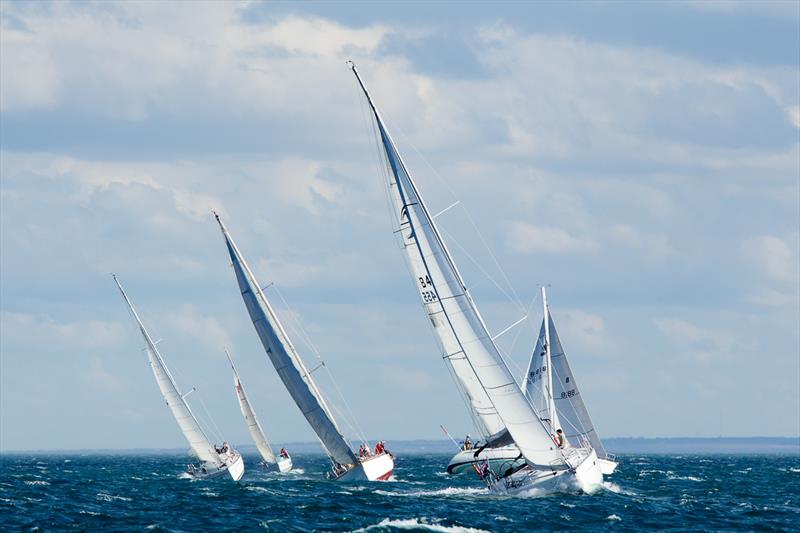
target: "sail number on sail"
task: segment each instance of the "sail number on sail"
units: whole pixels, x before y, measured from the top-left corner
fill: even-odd
[[[433,284],[429,275],[418,278],[421,288],[422,288],[421,295],[424,303],[432,303],[437,301],[437,296],[434,290],[424,290],[429,288],[433,289]]]

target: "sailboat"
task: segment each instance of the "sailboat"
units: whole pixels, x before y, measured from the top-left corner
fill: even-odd
[[[542,490],[557,490],[577,486],[588,493],[602,483],[602,474],[597,464],[597,457],[593,450],[587,455],[568,454],[553,441],[547,428],[513,377],[487,328],[423,199],[354,64],[348,63],[369,105],[376,126],[387,169],[388,187],[398,236],[416,287],[441,349],[471,407],[488,446],[516,445],[524,462],[496,476],[485,462],[480,468],[480,476],[493,493],[517,494],[535,487]]]
[[[217,477],[228,473],[234,481],[239,481],[244,473],[244,464],[241,455],[226,443],[218,450],[208,439],[186,400],[187,396],[196,389],[193,388],[185,394],[181,393],[165,362],[116,276],[111,274],[125,301],[144,339],[148,358],[160,390],[183,434],[189,443],[194,454],[201,462],[199,466],[189,465],[187,473],[191,478],[200,479]]]
[[[591,448],[596,452],[601,472],[605,475],[611,475],[618,465],[613,454],[607,453],[589,415],[556,330],[547,300],[546,287],[541,287],[544,316],[538,339],[522,382],[522,388],[543,422],[548,426],[551,435],[555,440],[561,430],[566,448]],[[514,445],[495,448],[486,448],[476,455],[475,450],[464,450],[455,455],[448,466],[448,473],[459,473],[470,470],[483,461],[489,461],[493,471],[498,472],[519,464],[519,451]]]
[[[289,472],[292,468],[292,460],[288,453],[282,448],[280,456],[276,456],[267,440],[265,435],[248,400],[239,376],[232,359],[226,348],[225,353],[230,364],[233,375],[234,387],[243,417],[253,440],[262,458],[262,465],[277,465],[278,470],[282,473]]]
[[[343,481],[376,480],[388,480],[393,473],[394,457],[384,447],[382,442],[378,443],[375,454],[362,451],[357,456],[343,435],[323,395],[299,355],[258,282],[217,213],[214,213],[224,238],[246,308],[267,354],[287,390],[315,433],[332,464],[332,468],[328,475],[330,479]],[[362,450],[369,447],[364,443]]]

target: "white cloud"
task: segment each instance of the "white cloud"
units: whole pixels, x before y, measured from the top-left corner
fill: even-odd
[[[559,254],[586,251],[592,248],[591,244],[571,235],[561,228],[536,226],[526,222],[517,221],[511,223],[506,243],[511,250],[521,253],[538,253]]]
[[[579,351],[587,355],[608,354],[614,346],[606,330],[605,323],[601,316],[581,309],[557,309],[553,311],[553,316],[562,343],[566,351]]]
[[[798,283],[798,266],[796,253],[782,238],[772,235],[764,235],[744,241],[741,246],[741,251],[744,257],[771,279],[780,282],[789,282]]]
[[[797,128],[800,128],[800,106],[790,106],[786,111],[792,124]]]
[[[0,321],[4,335],[12,335],[19,339],[35,339],[41,343],[49,343],[61,350],[65,348],[78,349],[88,349],[107,348],[113,346],[125,337],[124,329],[120,323],[93,319],[65,321],[58,321],[43,313],[26,313],[2,311],[0,315]]]

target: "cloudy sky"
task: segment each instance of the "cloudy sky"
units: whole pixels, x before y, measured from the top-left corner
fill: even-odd
[[[117,272],[184,390],[196,385],[195,407],[234,442],[248,443],[222,347],[232,350],[262,424],[274,442],[314,439],[266,360],[238,293],[211,209],[218,209],[263,284],[275,282],[291,309],[276,301],[293,332],[298,319],[331,369],[361,428],[372,439],[440,438],[439,423],[460,435],[470,430],[469,417],[443,364],[394,239],[366,109],[345,59],[355,60],[433,211],[461,202],[439,219],[492,332],[500,332],[532,306],[529,320],[499,339],[515,371],[524,366],[542,316],[536,287],[548,283],[554,319],[597,427],[604,436],[702,436],[797,435],[800,431],[798,303],[798,222],[800,159],[800,6],[795,2],[718,2],[643,3],[482,4],[174,3],[1,3],[0,8],[0,237],[0,449],[180,447],[186,446],[159,395],[138,336],[108,273]],[[310,367],[317,355],[297,339]]]

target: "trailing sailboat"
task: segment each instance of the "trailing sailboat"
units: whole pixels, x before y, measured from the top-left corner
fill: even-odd
[[[496,446],[515,444],[525,462],[517,467],[510,467],[500,475],[493,474],[487,463],[480,468],[480,476],[494,492],[513,494],[535,487],[555,490],[576,484],[587,492],[603,482],[594,451],[585,456],[568,455],[554,443],[547,429],[511,374],[484,322],[422,198],[354,64],[350,62],[350,66],[369,104],[385,159],[389,189],[397,230],[412,277],[443,353],[465,395],[468,399],[489,445]]]
[[[193,452],[201,462],[199,466],[190,465],[187,474],[193,478],[199,479],[216,477],[228,473],[234,481],[239,481],[244,473],[244,463],[240,454],[225,442],[221,448],[212,445],[185,399],[194,389],[185,394],[181,393],[172,375],[116,276],[111,274],[125,301],[145,341],[145,348],[150,364],[163,397],[170,409],[184,436],[189,443]]]
[[[322,446],[332,463],[332,469],[328,476],[332,479],[347,481],[368,480],[385,480],[391,477],[395,459],[384,447],[382,442],[377,444],[375,453],[368,452],[369,447],[363,444],[358,457],[341,432],[325,399],[288,336],[278,317],[219,216],[214,214],[224,237],[243,300],[259,337],[268,356],[289,393],[316,434]]]
[[[538,339],[522,382],[522,389],[546,426],[554,440],[563,439],[562,447],[566,449],[578,448],[593,449],[598,457],[598,465],[604,475],[612,475],[618,464],[614,455],[607,453],[589,415],[568,362],[566,354],[561,344],[547,301],[546,289],[541,287],[544,315]],[[449,473],[459,473],[470,470],[483,461],[488,461],[496,473],[520,462],[518,449],[514,445],[497,448],[487,448],[480,450],[463,450],[454,456],[447,468]]]
[[[234,387],[243,417],[253,440],[262,458],[263,466],[276,465],[279,471],[283,473],[292,470],[292,462],[291,458],[284,448],[281,448],[281,452],[279,456],[275,455],[260,425],[245,393],[244,389],[237,371],[230,355],[226,348],[225,353],[231,366],[233,374]]]

